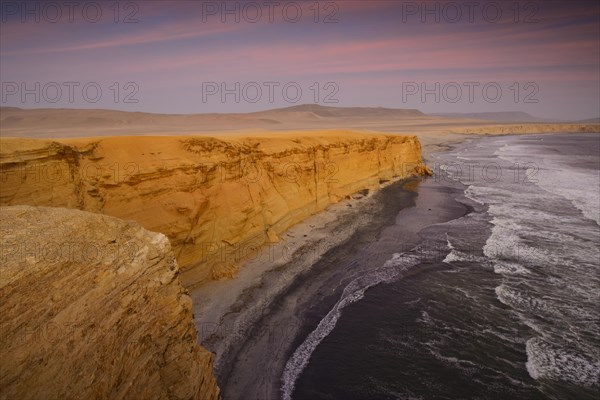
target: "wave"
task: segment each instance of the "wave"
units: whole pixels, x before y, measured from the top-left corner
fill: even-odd
[[[502,303],[511,307],[511,308],[531,314],[549,317],[558,317],[560,318],[564,316],[560,309],[553,306],[550,302],[538,297],[529,294],[525,291],[516,289],[503,284],[495,288],[496,296]]]
[[[420,263],[421,258],[411,254],[395,254],[393,258],[387,261],[382,267],[372,270],[350,282],[344,289],[341,297],[335,305],[319,323],[317,327],[313,330],[296,350],[286,364],[282,377],[282,399],[290,400],[297,380],[301,373],[305,368],[317,346],[331,333],[341,315],[342,310],[347,306],[363,298],[366,290],[378,284],[392,282],[400,278],[405,271]]]
[[[530,376],[534,379],[547,379],[572,383],[589,387],[596,387],[600,386],[600,361],[596,360],[592,360],[585,356],[549,343],[539,338],[532,338],[526,342],[526,349],[528,360],[526,364],[527,370]]]
[[[454,262],[476,262],[484,264],[487,264],[488,260],[484,257],[479,256],[474,253],[473,249],[467,252],[457,249],[451,242],[448,238],[448,234],[446,237],[447,247],[450,251],[443,260],[442,262],[447,264],[451,264]]]
[[[447,246],[450,251],[446,257],[444,258],[443,262],[446,263],[450,264],[452,262],[457,261],[461,261],[461,257],[460,256],[448,238],[446,239],[447,243]]]
[[[533,158],[528,164],[536,168],[529,168],[524,172],[528,180],[547,192],[558,195],[568,200],[588,219],[600,225],[600,191],[600,171],[577,169],[569,166],[569,157],[561,155],[553,155],[545,154],[544,157]],[[500,149],[496,154],[502,159],[516,163],[521,159],[504,153],[512,149]]]
[[[494,262],[494,272],[498,274],[507,275],[530,275],[531,271],[520,264],[513,262],[501,261],[499,260]]]

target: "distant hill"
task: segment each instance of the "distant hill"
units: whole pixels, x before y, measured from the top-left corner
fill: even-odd
[[[595,124],[600,124],[600,118],[593,118],[591,119],[580,120],[576,122],[580,123]]]
[[[427,115],[416,109],[401,109],[377,107],[340,107],[324,106],[317,104],[303,104],[289,107],[274,109],[253,113],[254,114],[259,114],[263,113],[267,114],[288,113],[311,113],[323,118],[330,117],[399,117],[403,116],[410,117],[424,117]]]
[[[579,132],[586,129],[597,130],[598,119],[576,122],[549,123],[520,112],[427,115],[416,109],[400,109],[377,107],[336,107],[306,104],[283,108],[250,113],[161,114],[100,109],[74,109],[56,108],[24,109],[13,107],[0,107],[0,136],[8,137],[55,138],[136,135],[185,135],[216,134],[230,132],[287,132],[297,130],[350,130],[429,135],[439,132],[446,134],[454,132],[489,133],[492,125],[496,133],[545,132]]]
[[[452,118],[463,118],[485,120],[500,122],[551,122],[551,120],[542,118],[535,117],[525,112],[517,111],[507,111],[505,112],[491,112],[469,113],[442,113],[428,114],[434,116],[438,116]]]

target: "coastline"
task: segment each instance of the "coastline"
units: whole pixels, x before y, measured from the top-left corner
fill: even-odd
[[[283,235],[285,239],[276,244],[269,245],[269,254],[274,257],[267,263],[260,259],[246,264],[234,280],[212,282],[192,292],[197,329],[203,345],[216,354],[215,372],[225,400],[245,397],[265,399],[282,399],[282,378],[286,365],[298,349],[330,311],[337,307],[345,287],[356,277],[381,266],[397,253],[407,252],[418,244],[427,241],[427,233],[420,235],[422,230],[432,225],[457,219],[469,213],[468,207],[454,199],[463,196],[464,185],[434,177],[399,181],[366,196],[355,195],[356,199],[342,201],[298,224]],[[434,146],[423,146],[423,156],[426,163],[439,162],[439,155],[467,142],[476,142],[488,135],[465,135],[459,140],[439,143]],[[426,261],[411,268],[409,275],[428,269]],[[436,258],[438,263],[452,252],[444,246]],[[386,209],[386,203],[397,203]],[[284,248],[287,257],[281,257]]]
[[[281,377],[287,361],[294,351],[338,300],[345,286],[354,278],[382,265],[397,253],[409,250],[425,240],[418,233],[430,225],[455,219],[467,213],[466,207],[454,200],[454,196],[462,192],[432,178],[424,179],[410,179],[392,184],[371,195],[337,204],[290,229],[282,242],[269,246],[269,253],[273,255],[269,262],[260,259],[246,263],[237,279],[213,282],[191,291],[196,325],[202,345],[216,353],[215,368],[224,399],[237,398],[243,394],[252,398],[281,398]],[[284,258],[282,249],[293,256]]]

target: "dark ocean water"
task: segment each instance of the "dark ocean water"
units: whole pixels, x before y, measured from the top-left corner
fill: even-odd
[[[472,211],[461,218],[428,227],[421,233],[422,243],[410,250],[397,242],[398,252],[380,267],[350,282],[335,305],[299,345],[288,362],[282,380],[283,399],[600,399],[600,209],[600,134],[579,135],[508,136],[482,139],[461,145],[428,161],[436,173],[435,179],[452,187],[461,186],[463,194],[456,197]]]

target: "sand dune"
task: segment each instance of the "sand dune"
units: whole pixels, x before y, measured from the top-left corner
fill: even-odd
[[[432,152],[446,149],[448,144],[464,140],[466,135],[475,134],[479,135],[517,133],[580,132],[600,132],[600,123],[520,123],[498,122],[480,119],[458,118],[426,115],[417,110],[356,107],[326,107],[312,104],[243,114],[194,114],[188,115],[154,114],[138,112],[125,112],[110,110],[61,109],[37,109],[29,110],[7,107],[0,109],[0,137],[47,138],[69,138],[115,136],[141,136],[156,135],[165,136],[188,135],[199,136],[246,135],[255,136],[279,134],[292,134],[296,131],[336,131],[345,130],[364,133],[381,133],[411,135],[417,136],[422,146],[424,159]]]
[[[331,107],[309,104],[251,113],[178,115],[172,114],[157,114],[108,110],[61,109],[36,109],[28,110],[11,107],[0,108],[0,137],[63,138],[102,136],[175,135],[220,135],[224,133],[258,134],[295,131],[350,130],[362,132],[378,132],[417,135],[427,151],[443,142],[461,140],[463,134],[504,134],[510,131],[532,133],[555,132],[573,132],[600,131],[600,125],[596,123],[543,123],[537,122],[525,123],[519,122],[520,113],[492,113],[503,115],[501,122],[479,119],[427,115],[417,110],[359,107]],[[477,116],[477,114],[466,114],[466,116]]]

